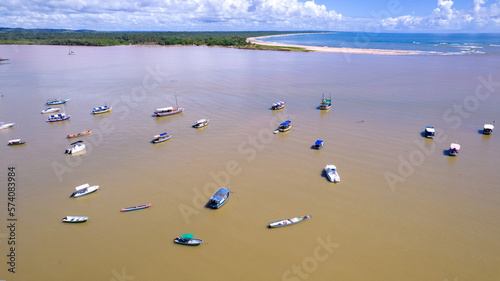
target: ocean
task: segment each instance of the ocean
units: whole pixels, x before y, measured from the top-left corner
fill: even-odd
[[[67,46],[0,46],[0,56],[11,60],[0,63],[0,121],[17,125],[0,131],[0,280],[15,281],[38,280],[66,281],[105,280],[275,280],[290,281],[357,280],[390,281],[498,280],[500,276],[500,187],[500,134],[498,127],[488,136],[482,134],[483,125],[500,119],[500,57],[484,55],[436,56],[389,56],[245,50],[214,47],[155,47],[147,46],[73,47],[74,55],[69,55]],[[46,123],[48,116],[41,113],[48,98],[71,99],[62,108],[71,118],[64,122]],[[210,196],[221,186],[231,186],[230,199],[217,211],[205,207]],[[266,228],[269,222],[305,215],[313,216],[300,224],[273,229]],[[200,246],[189,247],[173,243],[174,238],[187,232],[204,241]],[[78,198],[69,198],[77,186],[87,183],[101,186],[97,192]],[[176,98],[184,113],[157,118],[152,116],[155,109],[176,105]],[[336,184],[327,181],[323,169],[328,164],[336,165],[341,181]],[[88,147],[80,156],[63,153],[78,139]],[[64,216],[88,216],[88,222],[78,224],[61,223]],[[288,132],[272,134],[281,122],[291,120],[294,127]],[[322,97],[331,95],[333,105],[329,111],[318,110]],[[150,143],[154,136],[167,131],[173,139],[159,144]],[[453,141],[463,146],[458,156],[450,157],[447,152]],[[110,113],[91,115],[92,108],[105,105],[113,106]],[[436,138],[432,140],[421,136],[426,126],[436,127]],[[122,213],[121,208],[151,203],[148,209]],[[91,129],[93,134],[68,141],[65,136]],[[202,117],[211,120],[208,126],[198,130],[191,126]],[[25,139],[25,146],[6,146],[9,139]],[[273,103],[283,100],[287,107],[278,111],[269,110]],[[318,138],[325,142],[321,150],[310,149]]]
[[[376,49],[396,50],[419,51],[425,54],[443,55],[447,55],[500,54],[500,34],[476,33],[371,33],[349,32],[334,32],[330,33],[296,34],[288,35],[274,36],[258,39],[267,42],[273,42],[285,44],[295,44],[299,45],[353,48]]]

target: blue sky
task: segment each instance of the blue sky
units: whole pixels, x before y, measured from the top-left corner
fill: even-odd
[[[500,32],[500,0],[316,0],[312,1],[296,0],[2,0],[0,4],[0,27],[88,29],[102,31],[223,31],[274,30],[282,31],[305,30],[396,32]]]

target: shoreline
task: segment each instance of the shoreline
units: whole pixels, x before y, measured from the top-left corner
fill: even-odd
[[[253,44],[265,46],[277,47],[296,48],[300,48],[306,51],[326,53],[333,53],[356,54],[361,54],[384,55],[417,55],[422,54],[421,52],[411,51],[398,50],[376,49],[349,48],[339,47],[328,47],[312,46],[302,45],[288,44],[265,42],[258,39],[260,38],[264,38],[281,36],[296,35],[294,34],[288,34],[284,35],[275,35],[256,37],[250,37],[246,39],[246,42]]]

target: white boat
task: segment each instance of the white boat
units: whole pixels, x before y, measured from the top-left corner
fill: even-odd
[[[485,124],[483,128],[483,134],[488,135],[490,135],[492,132],[494,128],[494,125],[490,124]]]
[[[435,134],[435,130],[434,127],[430,126],[427,126],[425,129],[425,137],[428,138],[434,138]]]
[[[278,110],[284,108],[286,103],[283,101],[279,101],[277,102],[272,104],[272,105],[271,109],[274,110]]]
[[[201,119],[197,121],[196,122],[192,127],[197,128],[201,128],[207,126],[209,122],[209,119]]]
[[[62,219],[62,222],[73,223],[79,223],[86,222],[88,219],[88,217],[78,216],[67,216]]]
[[[93,108],[92,113],[92,114],[96,114],[105,113],[111,111],[112,107],[106,105],[104,106]]]
[[[327,176],[330,182],[334,182],[335,183],[340,182],[340,178],[337,172],[337,169],[335,165],[326,165],[325,170]]]
[[[82,185],[75,187],[76,191],[71,194],[70,197],[80,197],[94,192],[98,190],[99,189],[99,185],[91,186],[87,183],[87,184]]]
[[[52,115],[51,114],[47,120],[47,122],[57,122],[66,120],[70,118],[71,116],[64,113],[59,113],[61,114]]]
[[[460,145],[456,143],[451,143],[449,151],[449,155],[452,156],[457,156],[459,152],[460,148]]]
[[[47,107],[46,109],[41,111],[41,114],[44,114],[56,112],[60,111],[60,108],[54,107],[56,108],[52,107]]]
[[[8,123],[0,122],[0,129],[5,129],[13,127],[15,124],[16,123]]]
[[[184,107],[178,107],[177,98],[176,96],[176,107],[171,107],[159,108],[154,111],[154,115],[157,117],[165,116],[180,113],[184,111]]]
[[[83,151],[85,148],[85,144],[83,144],[83,141],[78,141],[73,143],[72,143],[70,148],[66,149],[65,153],[68,154],[74,154],[78,152]]]
[[[330,93],[330,98],[328,99],[325,98],[323,93],[321,104],[320,102],[320,108],[321,110],[325,110],[330,109],[332,104],[331,101],[331,95]]]
[[[280,124],[278,128],[274,131],[275,134],[279,132],[284,132],[288,131],[292,128],[292,124],[290,120],[288,120]]]

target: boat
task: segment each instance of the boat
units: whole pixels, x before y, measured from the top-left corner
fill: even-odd
[[[154,143],[158,143],[166,141],[172,138],[172,135],[166,132],[154,136],[154,139],[150,142]]]
[[[330,182],[334,182],[335,183],[340,182],[340,178],[337,172],[337,169],[335,165],[326,165],[325,167],[325,171],[328,178]]]
[[[275,228],[290,225],[298,223],[308,219],[312,217],[311,215],[305,215],[307,216],[302,216],[286,219],[273,222],[269,223],[268,227],[271,228]]]
[[[321,103],[320,104],[320,108],[321,110],[325,110],[330,109],[332,104],[331,101],[331,95],[330,93],[330,97],[329,99],[325,99],[324,94],[323,94]]]
[[[494,128],[494,125],[490,124],[485,124],[483,128],[483,134],[486,135],[490,135],[492,132]]]
[[[46,109],[41,111],[41,114],[44,114],[56,112],[60,111],[60,108],[54,107],[56,108],[52,107],[47,107]]]
[[[274,131],[274,133],[283,132],[289,131],[292,127],[292,124],[290,120],[288,120],[280,124],[278,128]]]
[[[80,197],[86,195],[87,195],[96,191],[100,188],[99,187],[98,185],[92,186],[91,187],[88,183],[86,184],[75,187],[76,191],[71,194],[70,197]]]
[[[425,137],[428,138],[434,138],[435,136],[435,131],[434,127],[431,126],[427,126],[425,129]]]
[[[192,127],[197,128],[201,128],[207,126],[209,122],[209,119],[201,119],[197,121],[196,122]]]
[[[154,115],[157,117],[165,116],[170,115],[176,114],[184,111],[184,107],[178,107],[177,98],[176,96],[176,106],[175,108],[173,107],[159,108],[154,111]]]
[[[51,99],[47,100],[46,105],[52,105],[63,104],[67,103],[70,99],[66,99],[64,100],[60,98],[56,99]]]
[[[20,145],[25,144],[25,141],[23,141],[20,139],[12,139],[14,140],[9,140],[8,144],[9,146]]]
[[[67,216],[62,219],[62,222],[71,223],[79,223],[86,222],[88,219],[88,217],[78,216]]]
[[[457,156],[459,152],[460,148],[460,145],[456,143],[451,143],[449,151],[449,155],[452,156]]]
[[[5,129],[13,127],[15,124],[16,123],[8,123],[0,122],[0,129]]]
[[[83,141],[78,141],[70,144],[73,145],[70,148],[66,149],[65,154],[74,154],[78,152],[83,151],[85,148],[85,144],[83,144]]]
[[[69,50],[68,55],[76,55],[76,51],[75,53],[71,48],[70,46]]]
[[[278,102],[272,104],[271,110],[272,108],[272,110],[276,110],[283,109],[284,108],[286,103],[282,101],[278,101]]]
[[[202,240],[200,239],[193,238],[194,236],[194,234],[183,234],[183,235],[174,239],[174,242],[178,244],[188,245],[190,246],[194,246],[198,245],[202,243]]]
[[[70,134],[65,137],[68,138],[68,139],[71,138],[79,137],[91,134],[92,129],[91,131],[91,129],[84,132],[82,132],[75,134]]]
[[[229,197],[230,193],[230,188],[224,188],[222,187],[218,189],[211,198],[210,197],[209,204],[210,208],[215,209],[219,208],[225,203],[226,203]]]
[[[314,143],[313,148],[318,150],[322,148],[324,143],[323,140],[318,140]]]
[[[93,114],[97,114],[104,113],[111,111],[112,107],[110,107],[106,105],[104,106],[93,108],[93,109],[91,113]]]
[[[60,113],[62,114],[50,115],[46,122],[54,122],[63,121],[68,119],[72,116],[68,115],[64,114],[66,113]]]
[[[132,211],[137,210],[144,209],[149,207],[153,204],[144,204],[146,205],[133,206],[135,207],[122,208],[121,211],[122,212]]]

